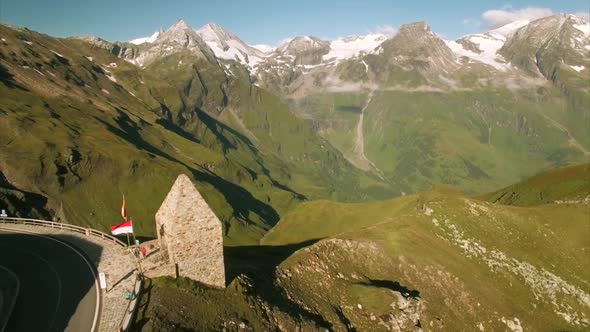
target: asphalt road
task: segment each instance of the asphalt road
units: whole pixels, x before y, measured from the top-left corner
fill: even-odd
[[[17,331],[21,332],[36,331],[91,331],[95,318],[99,314],[97,308],[97,288],[93,272],[87,263],[79,253],[66,245],[50,238],[30,234],[12,233],[0,230],[0,265],[4,266],[14,272],[20,280],[20,291],[12,314],[6,327],[5,332]]]

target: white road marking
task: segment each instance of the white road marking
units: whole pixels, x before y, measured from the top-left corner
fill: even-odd
[[[64,241],[59,240],[52,237],[26,231],[14,229],[9,227],[2,226],[1,230],[2,229],[7,229],[7,230],[19,233],[28,234],[48,239],[62,244],[70,249],[82,258],[83,260],[88,266],[93,276],[94,276],[96,293],[96,305],[95,314],[92,326],[90,331],[93,332],[96,330],[97,325],[99,316],[100,300],[100,290],[98,278],[93,268],[93,266],[87,259],[87,258],[71,245]]]

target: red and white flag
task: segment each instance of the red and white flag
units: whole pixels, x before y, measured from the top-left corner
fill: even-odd
[[[110,228],[112,234],[115,235],[133,233],[133,228],[131,219],[118,225],[112,226]]]

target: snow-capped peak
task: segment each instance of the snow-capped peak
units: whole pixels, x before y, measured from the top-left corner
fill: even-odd
[[[585,21],[583,18],[576,16],[572,16],[573,23],[572,26],[585,34],[583,35],[590,38],[590,22]]]
[[[361,35],[339,38],[330,42],[330,52],[322,57],[325,60],[340,60],[355,57],[363,53],[367,53],[372,51],[379,46],[379,45],[388,38],[384,34],[377,33],[373,34]]]
[[[201,36],[201,38],[207,42],[212,42],[223,43],[229,40],[238,38],[236,36],[226,31],[215,23],[209,23],[195,31]]]
[[[195,31],[207,44],[213,51],[218,58],[231,60],[235,60],[247,66],[252,67],[262,61],[262,60],[270,54],[245,43],[236,36],[230,32],[226,31],[221,27],[214,23],[209,23]]]
[[[308,50],[320,48],[327,46],[329,42],[320,39],[316,37],[304,36],[300,36],[284,42],[277,49],[278,52],[286,54],[295,55],[298,53]]]
[[[162,31],[160,30],[156,30],[151,36],[147,37],[137,38],[129,41],[129,43],[136,44],[134,45],[139,45],[145,43],[152,43],[155,41]]]
[[[501,55],[497,54],[498,50],[502,47],[508,38],[521,28],[529,24],[530,20],[517,20],[498,28],[484,33],[469,35],[463,37],[456,41],[445,41],[448,47],[459,57],[463,56],[475,61],[489,65],[499,70],[504,71],[508,69],[510,65],[504,61]]]
[[[170,27],[167,31],[175,31],[182,30],[191,29],[191,28],[183,19],[179,19],[175,24]]]
[[[492,30],[487,33],[494,34],[498,34],[503,36],[507,38],[513,34],[520,28],[530,23],[530,21],[528,20],[519,20],[512,22],[493,30]]]

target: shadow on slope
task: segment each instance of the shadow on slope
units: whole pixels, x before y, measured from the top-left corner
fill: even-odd
[[[0,64],[0,82],[4,83],[8,88],[15,89],[15,88],[21,90],[26,91],[30,91],[20,85],[14,80],[14,76],[10,73],[6,67]]]
[[[226,180],[214,173],[204,170],[198,170],[177,159],[146,141],[141,134],[142,129],[137,123],[133,122],[127,114],[121,110],[117,109],[118,116],[115,118],[118,128],[97,117],[94,118],[106,127],[111,132],[125,141],[128,142],[140,150],[145,151],[152,157],[158,156],[183,166],[189,170],[195,180],[205,182],[211,184],[219,192],[223,195],[227,202],[234,209],[234,216],[247,221],[251,220],[250,213],[253,213],[261,217],[270,227],[278,222],[279,216],[272,206],[261,201],[256,198],[248,191],[242,187]],[[170,129],[174,132],[178,132],[180,128]],[[150,126],[150,124],[143,122],[144,126]]]
[[[387,280],[375,280],[371,279],[364,282],[357,283],[365,286],[389,289],[393,291],[398,292],[405,298],[409,298],[416,299],[420,298],[420,292],[417,290],[412,290],[400,284],[399,282]]]
[[[314,244],[322,239],[314,239],[303,242],[294,244],[279,246],[266,246],[262,245],[254,246],[246,246],[224,247],[225,264],[226,274],[226,284],[230,284],[237,276],[244,276],[251,280],[253,288],[252,292],[257,295],[272,307],[276,307],[292,317],[303,317],[315,322],[320,326],[330,328],[331,324],[324,320],[322,316],[308,311],[287,298],[286,294],[275,284],[275,270],[283,261],[299,250]]]
[[[226,278],[226,284],[230,284],[238,275],[244,275],[254,280],[262,280],[273,279],[276,267],[298,250],[313,245],[321,239],[313,239],[303,242],[294,244],[278,246],[262,245],[224,247],[224,251]]]
[[[48,198],[37,193],[21,190],[15,187],[9,182],[0,170],[0,208],[5,209],[10,216],[33,218],[47,220],[51,219],[51,214],[47,207]]]

